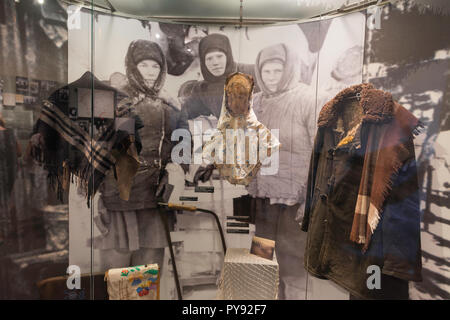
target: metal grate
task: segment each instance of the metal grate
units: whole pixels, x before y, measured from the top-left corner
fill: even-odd
[[[279,276],[279,268],[277,262],[268,260],[249,253],[248,249],[229,248],[227,251],[220,281],[219,282],[219,293],[218,298],[228,300],[272,300],[277,299],[278,294]]]

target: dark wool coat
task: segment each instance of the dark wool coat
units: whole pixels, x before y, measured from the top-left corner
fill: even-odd
[[[8,205],[9,200],[14,184],[18,168],[17,149],[16,143],[16,139],[14,133],[11,129],[6,129],[4,130],[0,130],[0,208],[6,209]]]
[[[3,243],[0,247],[0,256],[8,250],[7,246],[9,237],[14,234],[14,218],[11,212],[9,204],[10,204],[11,193],[13,189],[18,169],[17,149],[16,140],[14,133],[11,129],[6,129],[4,130],[0,130],[0,239]],[[2,126],[0,120],[0,129]]]
[[[183,106],[183,110],[187,112],[189,119],[193,119],[201,115],[213,115],[219,118],[223,99],[225,81],[228,75],[237,71],[254,76],[254,66],[245,64],[236,63],[233,57],[231,45],[227,36],[220,34],[211,34],[201,40],[199,46],[199,55],[202,75],[204,80],[197,83],[192,90],[192,94],[186,101]],[[227,59],[225,71],[222,76],[217,77],[210,73],[205,64],[205,57],[208,52],[214,50],[218,50],[224,52]],[[257,87],[254,92],[258,92]]]
[[[405,125],[404,119],[416,119],[405,109],[393,100],[390,94],[374,89],[371,84],[362,84],[345,89],[323,107],[319,117],[318,129],[311,158],[308,180],[305,213],[302,224],[302,230],[308,232],[307,243],[305,254],[305,268],[313,275],[320,278],[332,280],[358,298],[369,299],[408,299],[408,281],[421,281],[421,257],[419,191],[413,141],[414,126]],[[362,250],[363,245],[349,240],[350,236],[360,184],[368,133],[375,129],[381,132],[394,123],[402,127],[406,138],[401,142],[405,150],[400,167],[390,178],[391,185],[385,198],[379,221],[370,241],[367,251]],[[354,107],[356,102],[362,109],[362,125],[351,143],[338,147],[338,143],[343,137],[337,129],[338,119],[345,109]],[[377,266],[381,272],[381,288],[369,289],[374,271],[371,266]],[[345,99],[360,92],[361,102]]]

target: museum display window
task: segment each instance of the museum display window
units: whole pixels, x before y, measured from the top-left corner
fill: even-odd
[[[359,300],[410,300],[450,299],[449,221],[450,43],[450,4],[440,0],[336,1],[312,5],[310,1],[238,2],[216,16],[206,0],[180,4],[178,11],[160,1],[3,0],[0,4],[0,283],[0,299],[246,300]]]

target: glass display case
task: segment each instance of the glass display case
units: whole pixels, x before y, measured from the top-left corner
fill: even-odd
[[[284,18],[265,25],[252,16],[250,22],[192,18],[164,20],[125,13],[117,1],[59,1],[5,0],[0,3],[0,223],[0,299],[151,299],[174,300],[251,299],[305,300],[400,299],[422,300],[450,298],[449,217],[450,47],[450,5],[431,1],[387,1],[371,7],[355,5],[346,11],[305,11],[309,19]],[[210,163],[203,147],[214,137],[215,144]]]

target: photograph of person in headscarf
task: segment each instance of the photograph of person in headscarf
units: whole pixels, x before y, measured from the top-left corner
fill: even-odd
[[[165,229],[157,208],[157,200],[159,188],[167,182],[165,167],[171,160],[171,148],[175,145],[171,140],[171,132],[178,128],[188,129],[187,121],[175,104],[177,100],[169,98],[162,92],[167,72],[167,64],[162,51],[157,43],[146,40],[134,40],[129,46],[125,61],[128,85],[124,88],[128,95],[127,101],[120,105],[131,118],[140,119],[135,126],[138,134],[136,138],[140,164],[138,171],[134,178],[128,202],[121,200],[112,172],[100,188],[100,196],[98,206],[99,215],[96,219],[96,224],[102,234],[94,240],[94,247],[100,249],[100,256],[101,264],[104,270],[112,268],[157,263],[162,270],[164,258],[164,249],[167,245]],[[170,228],[173,229],[175,215],[168,212]],[[125,112],[121,110],[122,117]]]
[[[222,104],[223,92],[225,81],[228,75],[237,71],[254,76],[254,67],[251,65],[238,63],[234,61],[231,45],[227,36],[222,34],[211,34],[201,39],[199,46],[199,53],[201,72],[203,77],[203,81],[199,81],[194,87],[191,95],[184,103],[183,108],[187,113],[189,119],[193,119],[201,115],[207,116],[212,114],[219,119]]]
[[[278,129],[281,146],[279,153],[279,168],[277,174],[265,175],[260,171],[248,186],[248,192],[255,200],[256,213],[255,224],[255,235],[264,238],[270,239],[276,242],[275,250],[280,269],[279,299],[304,299],[304,293],[303,288],[306,282],[306,274],[303,267],[303,252],[305,237],[301,231],[297,215],[302,209],[306,194],[306,185],[309,162],[315,131],[315,101],[314,90],[307,85],[300,82],[300,71],[297,53],[285,44],[280,43],[265,48],[260,51],[256,59],[256,78],[262,91],[255,94],[253,102],[254,111],[259,121],[269,129]]]

